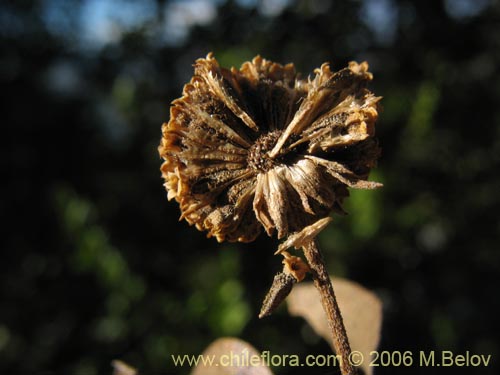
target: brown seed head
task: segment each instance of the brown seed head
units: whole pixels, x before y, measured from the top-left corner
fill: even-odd
[[[248,152],[248,166],[258,172],[267,172],[272,168],[278,166],[278,160],[269,156],[269,153],[272,149],[283,132],[279,130],[275,130],[264,134],[260,136],[250,148]]]
[[[365,86],[373,78],[366,63],[351,62],[348,67],[333,73],[326,63],[314,71],[316,77],[305,80],[299,79],[292,64],[282,65],[268,61],[258,56],[238,69],[222,69],[211,53],[207,57],[196,61],[194,76],[184,87],[183,96],[172,103],[169,122],[163,125],[159,152],[164,161],[161,169],[169,199],[175,199],[180,205],[181,217],[218,240],[250,242],[255,239],[263,227],[269,236],[276,230],[278,238],[299,231],[325,217],[332,211],[342,212],[341,203],[348,194],[347,187],[371,189],[382,185],[366,180],[380,153],[374,136],[378,97],[374,96]]]

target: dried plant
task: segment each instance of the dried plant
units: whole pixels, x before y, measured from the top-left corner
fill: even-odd
[[[290,262],[292,258],[284,250],[290,247],[302,247],[311,273],[319,291],[334,334],[342,340],[335,347],[344,358],[350,351],[331,283],[314,238],[327,225],[329,212],[343,213],[342,202],[348,195],[348,187],[372,189],[382,185],[367,181],[368,173],[375,165],[380,152],[374,133],[379,97],[374,96],[365,86],[373,77],[368,71],[368,63],[350,62],[347,68],[332,73],[327,63],[316,69],[314,78],[301,79],[292,64],[282,65],[268,61],[258,56],[238,69],[222,69],[211,53],[206,58],[196,60],[194,77],[184,87],[183,96],[172,103],[169,122],[163,125],[159,152],[164,161],[161,169],[169,199],[175,199],[180,205],[181,217],[220,241],[252,242],[264,228],[267,234],[288,238],[278,251],[285,256],[284,273],[300,281]],[[289,277],[275,279],[271,293],[270,313],[291,288],[293,283]],[[353,369],[342,368],[343,373],[353,373]]]

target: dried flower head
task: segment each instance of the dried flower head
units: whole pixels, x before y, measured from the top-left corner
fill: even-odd
[[[374,134],[378,97],[374,96],[365,86],[373,77],[368,71],[368,63],[350,62],[347,68],[332,73],[327,63],[314,71],[316,77],[305,80],[299,78],[292,64],[282,65],[257,57],[243,64],[239,70],[222,68],[210,52],[207,57],[196,61],[194,77],[184,87],[183,96],[172,103],[169,122],[162,127],[163,136],[159,148],[160,156],[165,160],[161,168],[169,198],[179,202],[183,218],[219,241],[253,241],[263,228],[271,236],[276,230],[278,238],[297,232],[325,217],[332,211],[342,212],[341,203],[348,194],[348,187],[370,189],[381,185],[366,180],[380,153]]]

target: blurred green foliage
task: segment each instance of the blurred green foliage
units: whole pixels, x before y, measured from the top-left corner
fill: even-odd
[[[141,369],[143,374],[189,373],[189,368],[174,368],[170,354],[198,354],[215,338],[232,334],[274,354],[330,353],[327,344],[314,334],[302,319],[290,317],[283,307],[266,320],[257,320],[260,303],[281,263],[273,254],[277,241],[263,237],[251,244],[220,244],[178,220],[177,205],[168,201],[160,177],[157,150],[161,123],[168,120],[169,103],[181,94],[182,85],[190,79],[193,61],[213,50],[223,66],[237,66],[257,54],[282,63],[292,62],[306,75],[326,60],[338,69],[352,59],[368,61],[375,76],[371,89],[385,98],[377,130],[383,154],[371,178],[385,185],[378,191],[353,191],[345,206],[350,215],[337,218],[319,237],[332,274],[352,279],[377,292],[384,302],[384,324],[380,350],[449,350],[493,355],[493,363],[479,373],[496,374],[499,368],[500,260],[498,245],[500,230],[500,88],[500,7],[498,1],[474,0],[245,1],[23,0],[0,3],[0,71],[2,113],[1,162],[5,175],[0,210],[2,217],[0,276],[0,374],[69,374],[86,375],[110,373],[110,361],[118,357]],[[426,373],[471,373],[469,368],[425,368]],[[301,368],[274,368],[277,374],[302,374]],[[401,373],[400,368],[378,368],[380,374]],[[334,373],[323,368],[308,368],[308,373]],[[404,373],[421,374],[422,368],[410,367]]]

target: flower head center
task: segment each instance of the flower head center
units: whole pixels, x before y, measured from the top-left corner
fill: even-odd
[[[269,157],[268,154],[273,148],[278,140],[283,131],[277,130],[262,135],[256,140],[249,150],[248,157],[247,161],[250,168],[260,172],[266,172],[278,164],[277,160]]]

